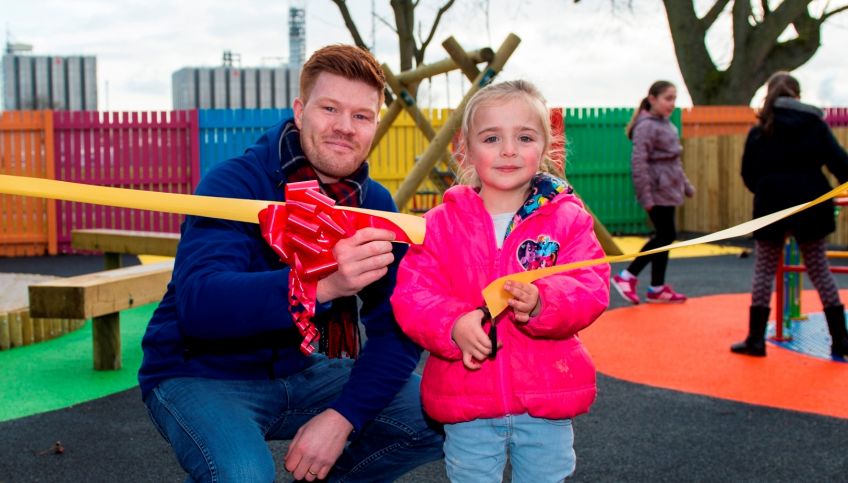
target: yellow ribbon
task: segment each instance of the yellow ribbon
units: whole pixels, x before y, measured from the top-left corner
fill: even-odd
[[[280,202],[201,196],[98,186],[38,178],[4,175],[0,175],[0,193],[54,199],[120,207],[217,218],[258,224],[258,213],[270,204],[285,204]],[[413,243],[419,244],[423,242],[425,227],[423,218],[407,214],[357,208],[339,207],[341,209],[359,212],[381,217],[399,226],[407,235]]]
[[[217,218],[258,224],[258,212],[270,204],[282,204],[278,202],[201,196],[106,187],[38,178],[4,175],[0,175],[0,193],[54,199],[120,207]],[[576,262],[508,275],[494,280],[483,291],[483,297],[493,316],[498,315],[508,306],[507,302],[512,296],[502,288],[508,279],[528,283],[550,275],[605,263],[613,263],[684,247],[713,242],[745,235],[813,206],[843,194],[848,188],[848,182],[812,201],[794,206],[705,236],[645,251]],[[342,209],[360,212],[383,218],[394,223],[404,231],[413,243],[419,244],[424,241],[425,223],[423,218],[406,214],[356,208],[338,207]]]
[[[508,275],[497,279],[490,283],[483,291],[483,297],[493,317],[499,314],[508,306],[507,302],[512,296],[502,288],[507,280],[511,280],[528,283],[550,275],[606,263],[612,263],[695,245],[714,242],[745,235],[825,201],[844,194],[848,187],[847,182],[812,201],[794,206],[705,236],[645,251],[576,262]]]

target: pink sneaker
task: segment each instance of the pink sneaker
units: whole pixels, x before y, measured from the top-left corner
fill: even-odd
[[[681,303],[685,302],[688,298],[684,295],[676,292],[666,283],[659,291],[653,291],[649,290],[646,295],[646,303],[664,303],[668,304]]]
[[[627,280],[618,275],[614,275],[613,278],[612,285],[623,298],[634,305],[638,305],[640,302],[636,289],[638,282],[638,278],[632,278]]]

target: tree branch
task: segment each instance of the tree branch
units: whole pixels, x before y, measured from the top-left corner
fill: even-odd
[[[726,7],[730,0],[717,0],[709,10],[700,20],[704,30],[705,31],[709,30],[721,13]],[[764,2],[767,0],[763,0]]]
[[[394,25],[391,24],[388,20],[381,16],[375,13],[374,16],[375,17],[382,23],[392,30],[396,34],[397,34],[397,30]]]
[[[819,23],[822,23],[829,18],[833,16],[848,10],[848,5],[845,6],[841,7],[840,7],[833,10],[829,12],[823,13],[821,17],[819,19]]]
[[[433,22],[429,33],[426,39],[421,41],[420,47],[417,50],[423,55],[427,47],[432,40],[442,17],[447,10],[451,8],[455,0],[449,0],[440,7],[435,18]]]
[[[769,16],[758,26],[752,37],[757,37],[753,39],[756,44],[765,46],[776,44],[778,38],[795,19],[806,13],[808,5],[813,0],[784,0],[777,8],[773,10]]]
[[[346,27],[352,36],[355,44],[362,49],[369,50],[368,47],[362,38],[355,23],[352,18],[349,11],[345,0],[332,0],[335,5],[337,6],[343,18]]]

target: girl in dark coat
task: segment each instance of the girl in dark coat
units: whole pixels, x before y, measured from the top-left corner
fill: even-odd
[[[816,198],[832,189],[822,170],[823,165],[843,183],[848,181],[848,155],[835,139],[818,108],[800,102],[800,83],[787,72],[777,72],[768,80],[766,100],[758,116],[760,122],[750,130],[743,153],[742,174],[745,185],[754,195],[754,217],[760,217]],[[848,354],[848,336],[846,332],[844,307],[840,300],[838,289],[827,260],[825,237],[835,230],[833,201],[828,201],[754,232],[756,258],[753,281],[748,337],[742,342],[732,345],[731,350],[736,353],[757,356],[765,356],[764,336],[770,309],[770,297],[779,259],[782,255],[785,236],[794,236],[802,253],[807,273],[819,294],[832,338],[832,357],[841,359]]]

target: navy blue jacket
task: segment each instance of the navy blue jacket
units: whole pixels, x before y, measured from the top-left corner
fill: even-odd
[[[308,362],[296,345],[278,349],[256,349],[245,353],[186,356],[186,337],[218,342],[249,337],[293,327],[287,301],[289,269],[262,239],[258,225],[189,215],[182,226],[173,275],[164,298],[152,317],[142,342],[144,357],[139,373],[139,383],[144,397],[163,380],[176,377],[202,377],[223,379],[252,380],[286,376],[302,370]],[[361,320],[366,330],[366,341],[340,397],[331,406],[350,421],[357,431],[385,407],[408,380],[420,357],[420,349],[401,332],[393,316],[389,300],[394,286],[397,266],[406,247],[395,243],[395,261],[390,267],[389,274],[361,291]],[[276,201],[284,201],[284,181],[280,169],[279,143],[282,123],[267,132],[242,155],[217,165],[204,176],[196,191],[198,195]],[[387,211],[397,211],[389,192],[370,178],[365,187],[364,208]]]
[[[770,137],[764,133],[761,125],[754,126],[748,134],[742,159],[741,173],[746,186],[754,195],[753,217],[757,218],[793,206],[810,201],[833,189],[821,169],[824,165],[842,183],[848,181],[848,155],[839,144],[817,108],[787,97],[781,97],[775,101],[773,133]],[[756,231],[753,237],[758,240],[782,241],[787,232],[791,232],[800,243],[824,238],[835,230],[834,207],[831,199],[804,211]]]

